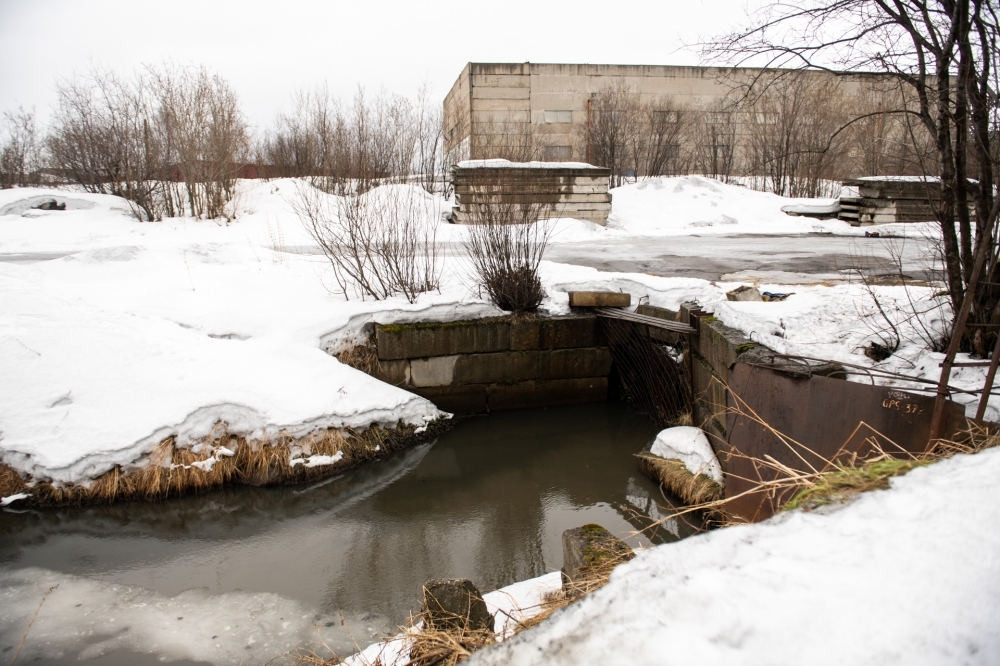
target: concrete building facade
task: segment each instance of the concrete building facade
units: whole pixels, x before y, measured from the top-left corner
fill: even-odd
[[[764,74],[785,73],[793,76],[837,80],[843,95],[854,92],[874,75],[845,76],[817,71],[675,66],[574,64],[520,64],[468,63],[444,100],[445,146],[451,163],[466,159],[482,159],[504,156],[490,153],[490,145],[500,136],[515,137],[532,135],[533,154],[516,156],[512,159],[539,159],[549,161],[588,161],[586,136],[594,96],[614,83],[623,83],[643,101],[668,99],[678,106],[702,113],[715,113],[713,105],[726,99]]]

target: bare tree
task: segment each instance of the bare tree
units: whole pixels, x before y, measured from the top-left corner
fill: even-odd
[[[39,169],[41,165],[40,149],[34,111],[20,107],[16,111],[3,113],[2,133],[0,133],[0,188],[31,185],[39,183]],[[2,138],[5,133],[6,139]]]
[[[1000,20],[996,3],[989,0],[814,0],[804,3],[771,2],[752,17],[750,25],[706,45],[707,53],[737,65],[753,59],[771,64],[838,71],[879,71],[896,80],[913,104],[887,112],[910,117],[935,138],[938,198],[936,215],[942,231],[947,286],[954,311],[958,313],[971,280],[978,247],[989,248],[982,266],[981,287],[973,296],[971,322],[1000,324],[1000,289],[988,283],[1000,281],[1000,258],[995,241],[996,231],[988,221],[997,181],[998,71],[1000,67]],[[972,229],[970,210],[982,223]],[[965,342],[966,349],[975,346],[971,333]],[[969,178],[974,175],[980,186],[974,187]]]
[[[839,85],[833,79],[778,74],[758,89],[748,90],[741,105],[742,116],[746,119],[748,138],[748,155],[747,174],[753,178],[758,188],[784,196],[803,197],[832,196],[837,193],[829,190],[832,181],[841,180],[846,174],[844,164],[847,153],[847,135],[837,131],[848,120]]]
[[[504,159],[514,162],[528,162],[540,158],[540,149],[531,120],[520,120],[512,119],[509,112],[480,112],[479,116],[472,121],[474,126],[470,146],[469,159]]]
[[[443,111],[441,106],[431,102],[429,89],[426,84],[418,91],[416,110],[415,145],[415,167],[417,176],[422,187],[429,193],[444,192],[447,181],[443,157],[444,142]]]
[[[703,174],[727,182],[735,175],[737,144],[737,134],[733,103],[725,98],[720,98],[699,110],[694,132],[694,166]]]
[[[620,187],[627,179],[636,177],[635,149],[642,139],[642,112],[639,96],[624,80],[617,79],[611,81],[594,94],[590,102],[590,117],[586,128],[588,152],[588,161],[611,170],[611,187]]]

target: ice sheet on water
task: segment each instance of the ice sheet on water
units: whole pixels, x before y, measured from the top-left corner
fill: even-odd
[[[281,654],[300,649],[312,649],[324,654],[323,642],[341,656],[356,650],[352,636],[371,639],[389,633],[392,625],[387,617],[371,613],[347,613],[343,622],[339,612],[321,612],[298,601],[268,593],[231,592],[213,595],[197,588],[169,597],[141,587],[106,582],[31,568],[0,574],[0,650],[16,645],[46,590],[54,588],[42,605],[18,661],[64,657],[92,658],[118,650],[153,654],[164,660],[186,659],[217,664],[264,663]]]

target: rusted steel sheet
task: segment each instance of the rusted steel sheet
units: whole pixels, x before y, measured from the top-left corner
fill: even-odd
[[[751,489],[762,480],[774,480],[782,473],[756,466],[748,457],[763,459],[769,456],[779,463],[799,472],[820,471],[831,461],[856,455],[863,458],[872,453],[874,440],[886,451],[902,455],[923,452],[927,444],[935,398],[894,388],[853,382],[821,376],[804,377],[785,374],[762,367],[738,363],[730,371],[727,425],[728,455],[721,456],[727,473],[726,498],[733,498]],[[756,493],[737,498],[728,506],[733,513],[751,522],[766,519],[788,498]],[[966,425],[962,405],[947,402],[949,434]],[[785,436],[785,441],[762,423]]]

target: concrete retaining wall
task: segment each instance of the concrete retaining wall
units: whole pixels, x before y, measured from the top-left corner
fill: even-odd
[[[375,376],[384,381],[426,397],[443,410],[460,413],[477,413],[537,406],[603,401],[607,398],[608,376],[611,369],[611,355],[602,338],[596,317],[592,315],[572,315],[564,317],[513,320],[508,318],[442,323],[426,323],[376,326],[378,365]]]

